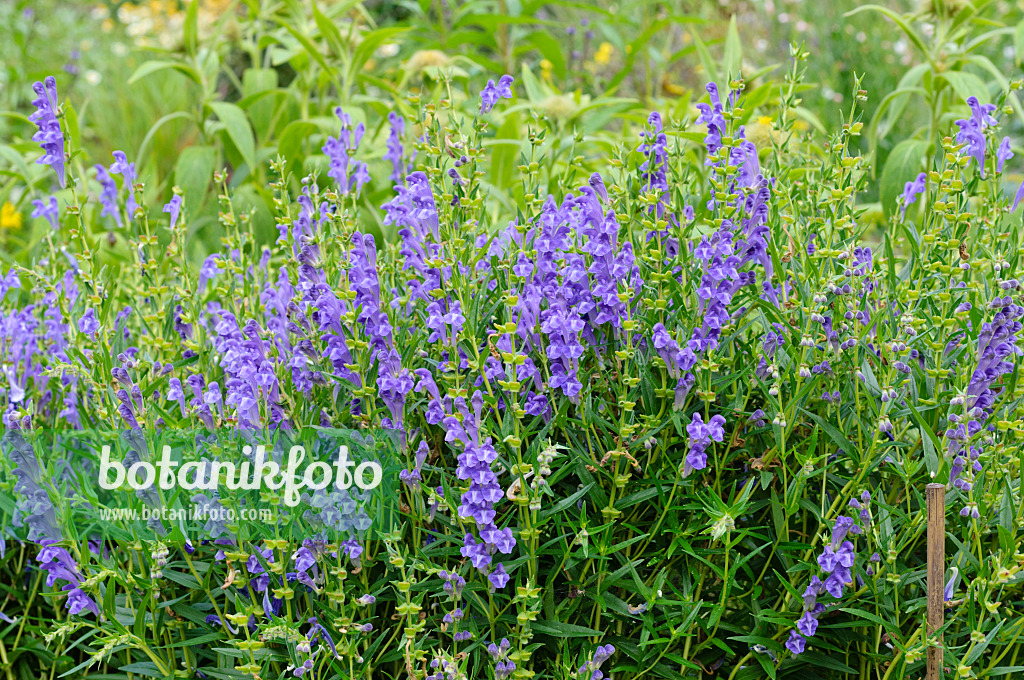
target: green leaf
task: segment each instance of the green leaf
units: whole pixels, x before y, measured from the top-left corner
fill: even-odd
[[[533,623],[532,628],[536,631],[551,636],[564,638],[579,637],[602,636],[603,632],[581,626],[555,621],[544,621],[538,620]]]
[[[900,142],[890,153],[886,161],[880,182],[879,192],[882,205],[886,215],[891,215],[897,208],[896,201],[903,191],[906,182],[912,180],[917,174],[925,169],[924,160],[930,145],[928,141],[911,139]]]
[[[345,55],[344,44],[341,34],[330,18],[324,15],[318,8],[315,1],[312,6],[314,20],[323,37],[338,57],[342,57]]]
[[[973,96],[981,97],[982,101],[986,101],[988,88],[982,79],[972,73],[964,71],[950,71],[939,74],[965,102],[968,97]]]
[[[350,72],[353,76],[361,70],[363,66],[372,56],[376,49],[384,43],[395,39],[413,29],[410,27],[389,27],[376,30],[365,34],[354,54],[350,66]]]
[[[877,12],[887,17],[895,23],[928,61],[935,65],[924,41],[911,27],[909,23],[901,16],[891,9],[877,5],[870,4],[868,5],[863,5],[846,13],[843,17],[849,17],[854,15],[863,11],[872,11]]]
[[[153,124],[147,132],[135,156],[137,162],[141,164],[146,158],[151,143],[156,134],[165,124],[174,120],[182,119],[194,121],[192,114],[185,111],[178,111],[166,115],[162,117]]]
[[[1018,22],[1014,36],[1014,41],[1016,57],[1016,62],[1019,66],[1024,58],[1024,22]]]
[[[278,143],[278,153],[287,161],[289,171],[296,172],[296,168],[302,168],[303,152],[303,143],[314,133],[318,131],[318,126],[313,122],[301,120],[297,120],[289,123],[281,134]]]
[[[184,24],[184,45],[187,53],[194,58],[198,50],[198,18],[199,0],[192,0],[187,9]]]
[[[522,66],[522,82],[523,86],[526,91],[528,99],[535,104],[538,104],[544,100],[545,96],[539,82],[528,65],[524,62]]]
[[[513,170],[516,166],[521,152],[518,142],[519,136],[519,117],[516,111],[508,114],[504,122],[496,133],[496,140],[511,140],[516,143],[507,143],[495,145],[491,153],[491,170],[490,175],[492,183],[499,188],[506,189],[513,184]]]
[[[244,112],[235,104],[224,102],[213,102],[208,104],[223,124],[228,136],[238,150],[249,169],[250,173],[255,173],[257,167],[255,161],[256,151],[255,141],[252,129]]]
[[[720,73],[716,62],[711,55],[705,44],[695,31],[692,35],[700,63],[711,82],[720,82]]]
[[[188,65],[176,61],[158,60],[146,61],[138,67],[128,79],[128,84],[132,84],[157,72],[167,69],[173,69],[187,76],[196,83],[201,85],[202,81],[197,71]]]
[[[539,517],[547,517],[558,513],[571,506],[581,498],[585,496],[588,491],[595,485],[591,482],[571,495],[561,500],[557,503],[541,512]]]
[[[840,610],[849,613],[877,624],[881,626],[894,637],[899,641],[898,628],[893,624],[888,622],[876,615],[861,609],[847,607]]]
[[[552,69],[557,77],[561,79],[565,77],[566,66],[562,47],[556,39],[549,33],[541,31],[537,31],[529,35],[529,40],[537,49],[552,65]]]
[[[278,82],[278,74],[276,70],[267,68],[248,68],[243,74],[243,95],[251,101],[245,108],[254,128],[263,140],[270,135],[270,126],[275,119],[274,114],[276,105],[275,100],[267,97],[257,98],[261,93],[271,93],[277,90]],[[243,106],[240,101],[238,106]]]
[[[64,108],[65,114],[65,121],[68,134],[71,140],[71,144],[72,148],[80,148],[81,137],[79,128],[78,115],[73,105],[69,102],[65,102]]]
[[[32,171],[30,167],[27,163],[24,156],[13,148],[4,144],[0,144],[0,156],[5,158],[18,168],[22,172],[22,177],[27,184],[32,184]]]
[[[184,149],[178,159],[174,175],[174,182],[183,190],[186,209],[189,213],[194,214],[198,212],[202,205],[214,171],[218,155],[217,149],[210,146],[191,146]]]
[[[119,670],[129,673],[140,675],[145,677],[160,678],[166,678],[165,674],[158,669],[152,661],[148,661],[129,664],[119,667]]]
[[[832,424],[826,421],[817,415],[804,410],[807,415],[818,424],[819,427],[826,433],[836,446],[842,449],[848,455],[856,455],[858,451],[856,447]]]
[[[735,78],[739,75],[742,59],[742,45],[737,27],[736,17],[733,15],[730,20],[724,48],[724,63],[727,78]]]

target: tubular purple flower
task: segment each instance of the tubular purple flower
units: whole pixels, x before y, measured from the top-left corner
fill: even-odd
[[[137,175],[135,169],[135,164],[128,162],[126,155],[123,151],[114,151],[113,155],[115,162],[111,164],[109,170],[110,174],[118,174],[122,175],[127,195],[126,204],[126,209],[129,221],[133,219],[135,212],[138,207],[134,194],[134,185],[137,179]]]
[[[42,218],[47,220],[54,231],[59,231],[59,207],[56,197],[50,196],[47,202],[37,198],[31,202],[35,208],[30,216],[37,219]]]
[[[1014,157],[1014,154],[1010,147],[1010,138],[1007,136],[1002,139],[996,153],[997,163],[997,173],[1002,173],[1005,161]]]
[[[952,601],[954,596],[956,586],[959,579],[959,570],[956,566],[950,568],[951,575],[944,588],[944,601],[947,602]]]
[[[88,308],[82,317],[78,321],[78,325],[79,331],[87,335],[92,335],[100,328],[100,324],[96,318],[95,312],[93,308]]]
[[[169,229],[173,230],[177,222],[180,213],[182,202],[182,196],[178,195],[174,195],[170,201],[163,206],[163,212],[170,215]]]
[[[504,568],[503,564],[499,563],[495,569],[488,575],[488,579],[491,585],[494,589],[502,589],[509,582],[510,577]]]
[[[62,589],[69,592],[67,597],[66,606],[70,615],[78,615],[85,611],[92,612],[97,618],[101,615],[97,604],[79,587],[69,584]]]
[[[98,164],[94,166],[97,180],[101,186],[101,191],[99,198],[102,207],[101,216],[113,216],[118,227],[122,226],[121,216],[118,201],[118,192],[116,183],[110,175],[107,169]]]
[[[1024,182],[1023,180],[1017,191],[1014,200],[1010,209],[1010,213],[1015,212],[1022,199],[1024,199]]]
[[[818,627],[818,622],[816,616],[813,615],[811,611],[805,611],[797,622],[797,628],[804,636],[813,637]]]
[[[925,191],[927,183],[927,173],[921,172],[914,181],[906,182],[902,196],[901,215],[904,215],[908,206],[914,203],[917,199],[918,195]]]
[[[795,631],[791,630],[789,638],[785,644],[786,647],[791,651],[793,655],[799,655],[805,651],[806,643],[806,639]]]
[[[481,101],[480,114],[489,114],[500,98],[512,99],[514,95],[511,88],[515,78],[508,74],[501,76],[496,86],[493,79],[488,81],[487,86],[480,93]]]

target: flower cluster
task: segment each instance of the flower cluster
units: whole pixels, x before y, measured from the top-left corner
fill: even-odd
[[[798,619],[795,631],[791,631],[785,646],[795,655],[804,652],[807,638],[815,636],[818,626],[818,619],[829,607],[817,601],[818,596],[826,593],[837,599],[842,597],[845,587],[854,582],[854,567],[856,556],[854,544],[846,539],[847,535],[859,535],[864,531],[852,518],[840,514],[833,524],[831,540],[818,557],[817,562],[826,577],[823,582],[817,575],[812,577],[803,595],[803,615]],[[864,490],[859,500],[851,498],[850,507],[858,509],[861,521],[866,525],[870,522],[870,493]]]

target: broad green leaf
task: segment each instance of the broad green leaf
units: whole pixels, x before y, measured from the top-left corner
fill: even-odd
[[[297,120],[289,123],[282,132],[278,142],[278,153],[286,159],[289,171],[294,172],[302,166],[303,153],[303,144],[310,136],[318,131],[319,127],[314,122]]]
[[[987,101],[989,97],[987,85],[977,76],[972,73],[964,71],[948,71],[940,74],[943,79],[947,82],[965,103],[967,98],[973,96],[977,97],[983,101]]]
[[[202,205],[214,171],[218,155],[217,148],[210,146],[191,146],[184,149],[179,157],[174,174],[174,183],[184,191],[185,210],[189,213],[194,214],[198,212]]]
[[[518,164],[521,152],[518,144],[506,143],[494,146],[491,152],[491,168],[490,177],[493,184],[498,187],[505,189],[513,184],[513,171]],[[496,140],[518,140],[520,127],[519,117],[517,113],[513,112],[508,114],[504,122],[498,130],[496,136]]]
[[[914,179],[918,173],[925,170],[926,155],[930,145],[929,141],[911,139],[900,142],[890,153],[886,161],[879,184],[880,200],[886,215],[891,215],[897,208],[896,201],[903,191],[906,182]]]
[[[695,31],[692,35],[700,63],[706,73],[707,79],[718,84],[721,78],[719,70],[716,62],[712,57],[704,42]]]
[[[221,121],[227,134],[241,155],[250,172],[255,173],[257,168],[256,163],[256,148],[253,132],[245,113],[235,104],[224,102],[213,102],[208,105]]]
[[[538,31],[531,34],[529,38],[530,41],[552,65],[552,69],[555,75],[560,79],[565,77],[566,68],[565,61],[563,54],[563,48],[551,34],[542,31]]]
[[[278,84],[278,73],[275,69],[249,68],[243,74],[243,93],[246,98],[254,97],[262,93],[275,91]],[[262,139],[266,139],[270,133],[269,127],[273,119],[276,106],[275,99],[265,97],[252,102],[246,110],[258,135]]]

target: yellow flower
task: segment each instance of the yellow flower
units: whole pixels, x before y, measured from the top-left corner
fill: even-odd
[[[5,202],[0,210],[0,230],[20,230],[23,223],[23,219],[21,213],[17,211],[14,205],[9,202]]]
[[[593,57],[595,63],[602,65],[607,65],[610,61],[615,51],[613,46],[608,42],[602,42]]]
[[[672,82],[667,75],[663,79],[661,85],[664,93],[671,96],[680,96],[686,93],[686,88],[677,84]]]
[[[757,122],[762,125],[771,126],[774,124],[774,119],[770,116],[758,116]]]
[[[553,65],[548,59],[543,59],[540,61],[541,73],[543,80],[550,80],[552,73]]]

